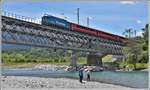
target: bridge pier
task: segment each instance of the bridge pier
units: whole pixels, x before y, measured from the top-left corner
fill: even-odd
[[[99,55],[90,54],[89,56],[88,54],[87,61],[87,65],[92,66],[92,65],[95,66],[102,66],[102,57],[103,56]]]
[[[72,51],[71,54],[71,59],[70,66],[75,67],[77,66],[77,52],[76,51]]]

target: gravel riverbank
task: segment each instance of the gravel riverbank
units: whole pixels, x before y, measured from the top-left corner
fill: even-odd
[[[84,83],[79,83],[79,81],[74,79],[62,78],[48,78],[32,77],[15,76],[2,76],[1,79],[1,84],[2,90],[10,90],[14,89],[19,90],[30,90],[34,89],[38,90],[43,89],[45,90],[50,89],[57,89],[61,88],[68,89],[93,89],[110,90],[148,90],[146,89],[137,89],[125,87],[117,85],[106,84],[97,82],[88,82],[84,81]]]

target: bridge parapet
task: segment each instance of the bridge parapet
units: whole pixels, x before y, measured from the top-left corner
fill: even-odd
[[[12,18],[13,18],[25,21],[34,23],[41,24],[41,20],[40,20],[33,18],[29,17],[16,14],[11,12],[3,11],[2,10],[2,15],[5,16]]]

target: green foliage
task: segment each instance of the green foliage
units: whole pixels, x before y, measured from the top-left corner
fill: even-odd
[[[144,63],[137,63],[136,66],[137,64],[137,69],[144,69],[148,68],[148,64]]]
[[[78,58],[78,59],[77,63],[82,64],[86,64],[86,57],[82,57]]]
[[[10,61],[10,56],[6,53],[2,53],[2,62],[7,63]]]
[[[122,69],[126,69],[124,68],[128,69],[126,68],[130,69],[134,69],[134,64],[129,63],[126,61],[121,62],[119,63],[119,67]],[[136,63],[136,70],[144,69],[148,68],[148,64],[144,63]]]
[[[142,29],[143,33],[143,37],[137,40],[131,39],[129,37],[129,42],[127,46],[125,48],[124,46],[123,52],[126,58],[125,59],[126,63],[125,61],[122,65],[121,63],[122,67],[124,63],[124,65],[126,65],[130,64],[134,65],[135,70],[137,68],[137,64],[135,63],[147,63],[148,61],[148,23],[145,27],[145,28]]]
[[[144,39],[148,42],[148,37],[149,29],[148,31],[149,27],[149,24],[147,24],[146,23],[145,28],[142,29],[143,33],[142,32],[143,36],[143,40]],[[148,43],[146,44],[148,45]]]
[[[67,57],[62,57],[66,54],[61,52],[65,52],[62,50],[58,50],[55,52],[54,53],[53,49],[36,48],[28,48],[24,49],[18,48],[18,49],[16,48],[14,49],[6,49],[2,51],[3,55],[1,56],[3,56],[2,61],[3,59],[3,63],[7,63],[11,62],[9,63],[16,62],[16,63],[19,62],[17,63],[24,62],[43,62],[41,63],[46,62],[48,62],[53,63],[53,62],[57,63],[61,62],[63,63],[69,61],[69,58]],[[66,55],[68,55],[67,53]]]
[[[143,51],[142,56],[142,57],[139,61],[139,63],[147,63],[148,61],[148,51]]]
[[[54,62],[57,63],[59,62],[59,59],[54,59]]]
[[[124,48],[124,54],[126,58],[126,60],[129,64],[133,64],[135,69],[136,69],[136,64],[140,59],[141,61],[142,55],[142,48],[140,44],[133,41],[130,41],[128,45]]]
[[[60,59],[60,62],[66,62],[66,60],[64,59]]]
[[[104,57],[103,56],[102,60],[103,64],[105,62],[112,62],[112,55],[108,55]]]
[[[129,63],[136,63],[141,57],[142,49],[141,45],[133,41],[130,41],[126,47],[123,49],[125,50],[123,50],[127,60],[128,60]]]
[[[128,63],[126,60],[123,60],[123,61],[119,63],[119,67],[121,68],[125,68],[126,65],[127,67]]]
[[[136,30],[134,30],[131,28],[127,29],[125,29],[125,31],[121,34],[125,35],[126,38],[131,38],[136,34]]]
[[[145,63],[149,62],[148,61],[148,37],[149,29],[148,31],[149,27],[149,24],[147,24],[146,23],[145,28],[142,29],[143,33],[143,42],[142,47],[143,47],[142,60],[141,58],[140,62]]]
[[[146,51],[148,50],[148,45],[147,45],[144,43],[142,47],[143,50]]]
[[[18,62],[24,62],[25,61],[25,57],[21,54],[17,53],[15,57],[17,63]]]

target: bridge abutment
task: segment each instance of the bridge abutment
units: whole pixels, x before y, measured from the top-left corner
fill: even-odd
[[[102,57],[103,56],[99,55],[90,54],[89,56],[88,54],[87,61],[87,65],[93,66],[91,65],[96,66],[102,66]]]

